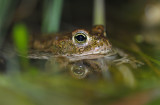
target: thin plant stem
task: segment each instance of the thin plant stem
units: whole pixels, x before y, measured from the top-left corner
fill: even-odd
[[[45,33],[54,33],[59,31],[60,23],[61,15],[63,4],[63,0],[45,0],[44,3],[45,1],[44,6],[43,16],[42,31]]]
[[[104,1],[106,0],[94,0],[94,4],[93,17],[93,25],[104,25],[105,27],[105,2]]]

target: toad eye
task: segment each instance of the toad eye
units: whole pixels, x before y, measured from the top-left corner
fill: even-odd
[[[77,46],[84,46],[88,45],[88,44],[90,40],[89,34],[88,31],[87,31],[83,29],[78,29],[72,32],[72,39],[73,43]]]
[[[75,41],[79,43],[85,43],[87,40],[87,36],[83,33],[77,33],[74,37]]]

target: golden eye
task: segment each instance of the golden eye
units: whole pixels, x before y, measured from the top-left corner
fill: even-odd
[[[85,43],[87,40],[87,36],[83,33],[77,33],[74,37],[75,41],[79,43]]]
[[[72,39],[73,43],[77,46],[84,46],[88,45],[88,44],[90,40],[89,34],[88,31],[87,31],[83,29],[78,29],[72,32]]]

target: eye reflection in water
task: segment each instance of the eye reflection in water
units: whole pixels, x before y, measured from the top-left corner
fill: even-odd
[[[86,66],[81,63],[75,63],[77,64],[73,64],[70,69],[70,72],[72,76],[78,79],[82,79],[86,77],[89,72],[88,68]]]

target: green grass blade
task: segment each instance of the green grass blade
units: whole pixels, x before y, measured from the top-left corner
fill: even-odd
[[[11,5],[12,0],[0,0],[0,47],[3,42],[6,28],[5,30],[5,27],[6,16],[8,13],[8,11],[10,7],[10,3]],[[8,17],[7,16],[7,18],[8,18]]]
[[[16,47],[17,52],[21,55],[23,56],[27,56],[28,48],[28,34],[27,27],[23,24],[18,24],[14,26],[13,31],[13,37],[14,43]],[[28,63],[29,63],[27,59],[23,57],[22,56],[21,62],[24,67],[28,67]]]
[[[42,30],[44,33],[49,33],[58,32],[59,30],[60,24],[61,14],[62,10],[63,0],[45,0],[44,7],[43,19]]]

